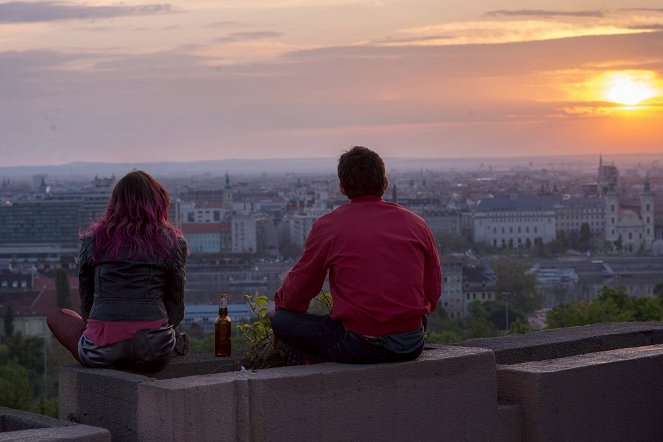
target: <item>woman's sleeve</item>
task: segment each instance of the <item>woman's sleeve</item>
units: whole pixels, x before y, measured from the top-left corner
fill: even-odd
[[[170,282],[166,288],[165,305],[170,323],[176,328],[184,318],[184,290],[186,278],[186,261],[188,254],[188,246],[185,239],[178,240],[179,250],[175,253],[175,257]]]
[[[89,316],[92,307],[94,296],[94,264],[92,254],[92,236],[85,236],[81,243],[79,266],[79,290],[81,315],[86,321]]]

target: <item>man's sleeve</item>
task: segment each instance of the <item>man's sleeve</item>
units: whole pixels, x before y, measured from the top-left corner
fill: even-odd
[[[280,287],[275,294],[274,298],[276,310],[283,309],[298,312],[305,312],[308,308],[310,302],[320,291],[326,277],[328,266],[328,255],[331,241],[321,234],[320,224],[315,222],[308,236],[302,257],[288,274]]]
[[[94,267],[92,255],[92,238],[88,236],[82,239],[81,246],[79,264],[79,289],[81,316],[87,321],[92,307],[94,295]]]
[[[440,259],[433,235],[427,227],[427,234],[428,250],[425,263],[424,276],[424,291],[426,299],[429,305],[429,311],[431,312],[436,309],[440,298],[442,289],[441,280],[441,270]]]

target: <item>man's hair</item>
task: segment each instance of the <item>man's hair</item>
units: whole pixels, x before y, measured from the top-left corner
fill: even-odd
[[[384,185],[386,181],[386,176],[384,163],[380,156],[375,152],[363,146],[355,146],[341,155],[338,164],[338,175],[341,185],[349,199],[362,196],[382,196],[384,193]]]

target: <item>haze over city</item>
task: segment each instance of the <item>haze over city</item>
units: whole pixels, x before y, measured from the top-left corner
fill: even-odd
[[[573,2],[531,1],[453,1],[355,0],[315,1],[299,0],[150,2],[137,0],[122,3],[53,1],[0,2],[0,166],[63,164],[73,162],[137,162],[275,158],[334,158],[348,146],[364,143],[387,157],[443,158],[456,157],[505,157],[538,155],[660,153],[663,142],[660,120],[663,115],[663,9],[656,0],[634,2],[578,0]]]

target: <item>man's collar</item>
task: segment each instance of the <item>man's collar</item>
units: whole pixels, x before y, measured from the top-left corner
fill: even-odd
[[[357,197],[351,199],[351,203],[375,202],[382,202],[384,201],[382,197],[380,196],[369,195],[365,196],[361,196]]]

